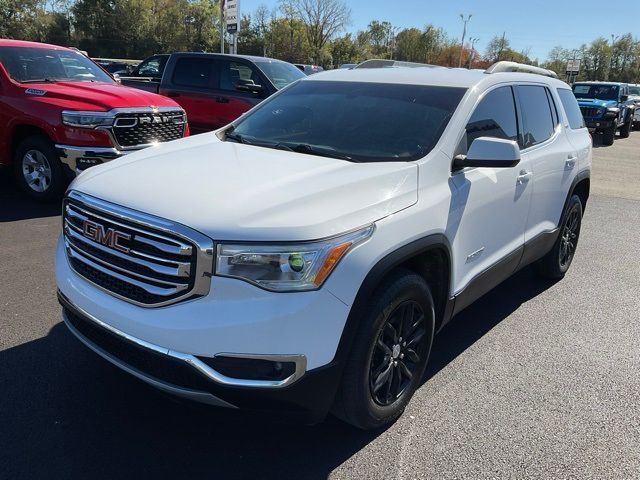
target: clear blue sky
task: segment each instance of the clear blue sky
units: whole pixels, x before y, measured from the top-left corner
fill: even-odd
[[[530,49],[530,57],[544,60],[551,49],[557,45],[573,49],[600,36],[610,39],[611,34],[619,35],[630,32],[635,36],[640,35],[640,0],[628,0],[622,3],[609,0],[581,0],[577,1],[557,0],[438,0],[345,0],[351,10],[352,21],[347,31],[363,30],[371,20],[388,21],[399,27],[423,27],[429,23],[445,29],[449,35],[461,38],[462,24],[459,13],[472,14],[467,30],[467,35],[480,38],[476,48],[483,52],[488,41],[495,35],[501,35],[503,30],[515,50]],[[278,0],[240,0],[241,13],[250,13],[259,5],[263,4],[271,8],[278,6]]]

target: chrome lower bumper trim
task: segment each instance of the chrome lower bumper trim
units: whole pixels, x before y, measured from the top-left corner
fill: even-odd
[[[55,147],[62,163],[68,166],[73,172],[77,173],[83,169],[77,167],[80,160],[95,161],[101,163],[112,160],[136,150],[121,150],[111,147],[74,146],[57,144]]]
[[[84,344],[89,348],[102,357],[119,368],[154,387],[172,395],[218,407],[233,408],[237,407],[207,392],[203,392],[175,386],[146,375],[138,370],[119,360],[118,358],[103,350],[81,334],[68,320],[63,313],[64,321],[69,330]]]
[[[94,322],[101,327],[129,342],[159,354],[166,355],[183,362],[203,374],[213,382],[230,387],[255,388],[265,388],[274,389],[286,387],[300,379],[306,372],[306,355],[282,355],[221,353],[214,356],[219,357],[231,357],[238,358],[259,359],[276,362],[291,362],[295,364],[295,370],[293,374],[283,380],[261,380],[239,379],[226,376],[220,373],[193,355],[175,351],[151,343],[125,333],[103,322],[74,304],[60,291],[58,293],[61,303],[68,308],[75,310],[86,318]],[[103,356],[119,366],[123,364],[110,354],[101,350],[72,327],[65,316],[65,322],[71,329],[75,335],[80,337],[83,342],[91,346],[93,350],[99,349]],[[107,357],[113,357],[114,361]],[[139,371],[137,376],[142,375]]]

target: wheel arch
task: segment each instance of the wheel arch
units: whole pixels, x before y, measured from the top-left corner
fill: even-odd
[[[9,150],[9,161],[13,163],[14,157],[21,142],[28,137],[37,135],[42,136],[50,140],[50,136],[48,135],[47,131],[40,127],[30,124],[18,124],[13,127],[10,137]]]
[[[574,194],[579,196],[583,209],[583,211],[586,210],[587,201],[588,201],[590,193],[590,172],[588,171],[581,172],[574,178],[571,189],[570,189],[563,208],[563,213],[570,199]]]
[[[399,268],[406,268],[419,274],[427,281],[434,299],[436,317],[435,327],[436,331],[443,325],[451,314],[452,308],[452,303],[450,299],[450,289],[452,265],[451,246],[445,235],[441,234],[433,234],[421,238],[398,248],[381,259],[372,267],[360,286],[353,303],[342,334],[334,360],[341,363],[346,359],[356,335],[360,321],[366,309],[368,302],[378,285],[392,272]]]

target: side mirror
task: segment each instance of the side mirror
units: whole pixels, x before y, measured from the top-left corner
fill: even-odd
[[[511,168],[520,162],[520,150],[516,141],[488,137],[479,137],[473,141],[468,151],[467,155],[459,155],[454,158],[454,168],[459,169],[467,167]]]
[[[112,76],[116,83],[120,84],[122,83],[121,80],[120,75],[116,73],[115,72]]]
[[[620,97],[620,101],[623,102],[627,102],[629,97],[627,96],[629,95],[621,95]]]
[[[239,80],[235,85],[236,90],[248,92],[258,94],[264,92],[264,86],[260,85],[254,83],[253,80]]]

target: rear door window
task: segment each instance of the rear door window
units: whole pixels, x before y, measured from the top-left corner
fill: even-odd
[[[477,106],[466,127],[467,143],[468,148],[474,140],[479,137],[491,137],[512,140],[516,140],[518,136],[518,126],[513,93],[511,87],[506,86],[497,88],[487,93]]]
[[[584,119],[583,117],[576,99],[572,91],[568,89],[559,88],[557,91],[569,123],[570,129],[579,129],[584,127]]]
[[[214,62],[212,59],[192,57],[187,57],[178,59],[174,68],[173,83],[180,86],[195,88],[206,88],[210,87],[213,74]]]
[[[529,85],[518,85],[516,89],[518,96],[521,113],[523,120],[522,135],[520,141],[520,146],[525,149],[541,143],[547,140],[553,135],[554,129],[554,124],[551,109],[545,88],[541,86]]]

